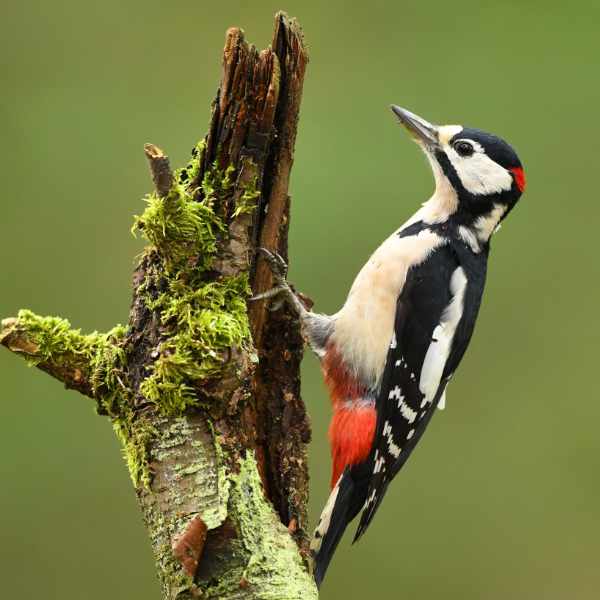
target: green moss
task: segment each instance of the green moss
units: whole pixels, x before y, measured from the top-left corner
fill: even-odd
[[[90,362],[92,369],[91,379],[94,395],[99,398],[102,406],[110,416],[119,412],[118,399],[129,392],[121,377],[126,362],[124,349],[119,342],[125,337],[126,327],[118,326],[107,333],[102,335],[103,341],[101,348],[92,358]]]
[[[209,268],[217,250],[217,235],[225,232],[225,225],[220,217],[214,211],[215,202],[228,194],[233,184],[234,167],[230,166],[222,172],[215,164],[206,172],[199,187],[196,183],[204,146],[201,144],[196,147],[196,154],[185,168],[177,170],[174,177],[174,184],[167,197],[161,198],[155,192],[144,197],[147,204],[144,214],[135,217],[132,232],[141,230],[143,234],[156,248],[163,258],[167,272],[171,274],[187,268],[186,261],[193,257],[197,260],[195,267],[204,270]],[[197,201],[198,196],[203,200]]]
[[[219,171],[216,163],[206,171],[201,182],[197,183],[204,146],[198,145],[188,166],[175,172],[173,188],[165,199],[153,194],[146,198],[148,205],[143,215],[135,218],[134,229],[141,229],[163,259],[165,270],[161,275],[160,286],[147,284],[145,289],[165,289],[157,298],[146,292],[146,304],[153,311],[157,312],[164,332],[165,341],[157,348],[158,357],[150,368],[150,374],[142,383],[140,391],[147,399],[156,404],[162,414],[173,416],[198,403],[195,387],[197,383],[218,375],[225,363],[224,354],[227,349],[244,345],[250,338],[246,304],[246,299],[250,293],[247,274],[216,280],[207,273],[217,252],[217,244],[227,230],[223,217],[216,212],[216,207],[225,207],[232,191],[234,172],[233,165]],[[255,203],[259,193],[254,182],[244,193],[237,214],[250,211],[250,204]]]
[[[143,382],[140,390],[147,399],[155,403],[164,414],[174,415],[180,414],[189,406],[197,404],[197,397],[193,387],[194,383],[217,375],[223,367],[224,361],[223,352],[234,346],[242,346],[250,336],[245,299],[250,293],[247,274],[238,276],[193,286],[188,285],[179,278],[169,279],[168,290],[149,303],[150,308],[159,311],[161,322],[166,328],[166,339],[160,346],[160,355],[151,367],[152,372]]]
[[[137,416],[130,407],[124,413],[113,419],[113,428],[123,447],[123,453],[133,485],[137,488],[141,486],[146,488],[150,486],[152,476],[148,462],[148,453],[149,445],[158,433],[149,420],[143,416]]]
[[[193,201],[183,185],[176,184],[166,198],[159,198],[155,192],[146,197],[147,208],[141,216],[137,216],[132,231],[139,229],[143,231],[145,236],[158,250],[165,261],[165,265],[169,271],[173,270],[186,259],[194,254],[201,255],[203,259],[212,258],[216,249],[216,230],[222,229],[222,224],[213,212],[209,199],[199,202]],[[202,266],[206,269],[211,265],[207,259]]]
[[[43,362],[50,362],[59,365],[63,362],[73,365],[79,363],[83,366],[92,365],[92,373],[98,357],[103,355],[107,349],[114,346],[115,341],[123,337],[126,329],[119,325],[107,333],[102,334],[95,332],[85,335],[78,329],[72,329],[69,321],[58,317],[47,316],[43,317],[38,315],[27,309],[21,309],[18,314],[18,325],[27,332],[29,340],[36,346],[35,352],[26,356],[28,363],[32,365],[37,365]]]

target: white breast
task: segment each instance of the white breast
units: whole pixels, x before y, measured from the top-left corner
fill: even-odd
[[[414,236],[399,237],[396,232],[385,241],[374,253],[356,277],[344,306],[334,317],[335,327],[332,340],[341,353],[346,363],[360,380],[372,386],[378,385],[384,369],[389,345],[393,334],[397,300],[402,290],[409,268],[422,263],[432,251],[444,243],[444,239],[427,229]]]

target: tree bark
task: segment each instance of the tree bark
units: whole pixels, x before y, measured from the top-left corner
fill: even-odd
[[[308,568],[306,507],[308,492],[306,449],[311,430],[299,390],[299,366],[304,348],[297,321],[285,308],[270,312],[263,301],[247,303],[250,292],[259,293],[271,287],[271,273],[255,252],[258,245],[274,249],[286,258],[290,203],[288,188],[307,55],[299,25],[281,12],[276,17],[272,47],[260,52],[246,42],[241,29],[227,31],[222,74],[207,137],[194,148],[189,165],[172,173],[167,155],[151,143],[144,146],[156,191],[147,197],[147,208],[133,226],[151,241],[134,273],[132,306],[128,326],[86,336],[70,328],[68,321],[21,311],[17,317],[2,321],[0,343],[96,402],[97,411],[111,418],[122,443],[151,542],[165,599],[213,598],[310,599],[318,595]]]

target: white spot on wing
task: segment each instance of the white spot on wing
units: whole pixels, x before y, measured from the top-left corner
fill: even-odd
[[[401,391],[402,393],[402,391],[400,387],[396,385],[389,393],[388,395],[388,399],[393,400],[393,399],[397,399],[399,400],[403,398]]]
[[[402,390],[399,386],[395,386],[388,394],[388,399],[393,400],[397,400],[397,407],[400,411],[402,415],[408,422],[412,424],[415,420],[417,416],[417,412],[412,409],[405,401],[405,396],[401,394]],[[386,435],[386,428],[390,424],[386,421],[383,434]],[[391,425],[390,428],[391,431]]]
[[[374,463],[373,474],[376,474],[378,473],[383,469],[381,468],[385,469],[385,459],[383,456],[377,459],[376,459]]]
[[[419,387],[424,396],[422,407],[432,402],[439,387],[443,373],[451,348],[455,332],[463,313],[464,297],[467,285],[467,279],[463,267],[458,267],[451,276],[450,283],[450,288],[452,299],[442,315],[440,324],[435,329],[432,336],[432,340],[426,354],[421,373]]]
[[[417,416],[417,412],[409,407],[404,401],[399,401],[398,407],[400,410],[403,417],[411,424],[415,421]]]
[[[401,448],[394,442],[393,435],[392,427],[390,423],[386,420],[384,424],[383,435],[386,439],[388,447],[388,451],[394,458],[398,458],[401,452]]]

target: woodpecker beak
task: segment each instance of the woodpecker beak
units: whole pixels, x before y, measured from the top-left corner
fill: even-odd
[[[424,145],[426,148],[431,149],[438,146],[439,140],[439,136],[438,127],[430,123],[411,112],[405,109],[395,105],[391,105],[391,109],[398,118],[403,126],[412,134],[416,141]]]

